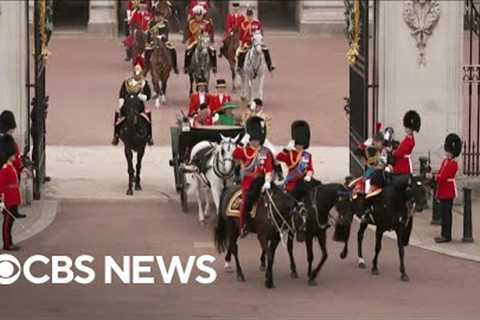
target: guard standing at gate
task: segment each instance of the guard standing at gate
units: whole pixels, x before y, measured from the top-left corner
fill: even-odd
[[[436,193],[436,197],[439,201],[439,208],[442,220],[441,232],[441,236],[434,239],[436,243],[445,243],[451,241],[452,217],[452,211],[453,201],[457,195],[455,176],[458,171],[458,165],[455,159],[461,154],[462,142],[459,136],[452,133],[447,136],[444,144],[445,158],[442,162],[438,173],[434,177],[431,173],[427,173],[427,178],[434,178],[437,184]]]
[[[421,125],[421,119],[418,113],[414,110],[410,110],[404,115],[403,122],[405,129],[406,135],[397,148],[393,151],[392,155],[394,159],[393,174],[398,175],[409,175],[413,173],[413,168],[411,158],[415,145],[414,131],[419,132]]]

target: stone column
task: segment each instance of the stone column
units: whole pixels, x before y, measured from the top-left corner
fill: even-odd
[[[98,33],[103,34],[107,36],[115,37],[117,33],[117,9],[115,0],[90,0],[89,5],[90,10],[89,13],[88,32],[94,33]]]
[[[463,38],[463,23],[464,1],[451,1],[439,1],[441,13],[438,23],[427,43],[426,50],[426,65],[422,66],[418,62],[418,51],[415,40],[411,35],[411,31],[403,19],[404,1],[381,1],[379,19],[379,119],[386,126],[394,127],[397,139],[401,139],[404,134],[402,122],[404,113],[410,109],[416,109],[422,117],[422,127],[420,133],[416,135],[416,146],[413,160],[414,166],[418,168],[418,156],[425,156],[431,152],[433,166],[438,167],[443,155],[443,144],[445,136],[451,132],[462,133],[463,102],[462,87]]]
[[[28,103],[27,99],[26,74],[27,59],[26,44],[28,33],[26,25],[26,1],[0,1],[0,38],[3,44],[0,48],[0,112],[7,109],[13,111],[15,115],[17,123],[17,128],[15,136],[21,150],[23,149],[24,141],[27,134],[27,120],[28,115],[27,108]]]

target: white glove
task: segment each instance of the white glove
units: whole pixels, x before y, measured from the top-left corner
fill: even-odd
[[[213,116],[213,122],[216,123],[219,119],[220,117],[218,113],[214,113],[216,114]]]
[[[1,212],[5,209],[5,205],[3,201],[2,203],[0,200],[0,212]]]
[[[287,146],[286,147],[287,150],[293,150],[295,147],[295,142],[294,140],[290,140]]]
[[[146,102],[147,98],[148,97],[144,94],[138,94],[138,97],[141,101]]]
[[[256,107],[256,103],[253,101],[252,101],[249,106],[249,107],[251,111],[255,111]]]
[[[304,179],[306,182],[310,182],[312,178],[312,176],[307,174],[304,178]]]
[[[265,180],[264,186],[263,184],[262,190],[270,190],[271,188],[271,182],[267,180],[266,182]]]
[[[125,100],[123,98],[119,98],[118,103],[118,109],[121,109],[124,104]]]
[[[245,146],[246,145],[247,145],[250,140],[250,137],[248,133],[246,133],[243,137],[241,141],[239,142]]]

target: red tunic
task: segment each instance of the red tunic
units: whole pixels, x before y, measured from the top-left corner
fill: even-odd
[[[273,171],[273,157],[271,153],[267,148],[263,147],[259,150],[256,150],[249,145],[246,147],[238,147],[234,150],[233,155],[233,159],[240,161],[241,166],[243,173],[244,171],[241,187],[244,194],[249,188],[254,179],[261,176],[265,176],[265,174],[271,174]]]
[[[293,191],[297,184],[305,177],[307,173],[313,173],[312,155],[308,152],[305,151],[301,153],[296,150],[291,150],[289,151],[284,151],[279,153],[276,157],[277,160],[286,164],[288,168],[288,173],[286,179],[287,184],[286,187],[286,191],[289,192]]]
[[[437,199],[442,200],[450,200],[455,198],[457,194],[455,178],[456,174],[458,170],[458,166],[457,162],[453,159],[445,159],[442,163],[439,172],[435,177],[437,184],[436,195]]]
[[[189,22],[187,43],[189,46],[193,43],[197,41],[202,32],[204,32],[208,33],[212,42],[213,42],[214,36],[214,29],[212,21],[209,19],[204,19],[200,21],[197,21],[193,18],[189,20]]]
[[[241,24],[240,33],[240,39],[242,46],[250,46],[252,41],[252,37],[254,33],[254,32],[258,31],[263,32],[263,27],[260,21],[256,20],[252,20],[250,23],[248,20],[244,20]]]
[[[18,174],[13,164],[8,161],[0,170],[0,198],[3,197],[5,205],[8,209],[14,206],[20,205],[21,201],[21,198],[19,186]]]
[[[225,103],[231,102],[231,96],[227,95],[223,95],[223,97],[217,94],[213,95],[209,95],[209,98],[208,98],[210,110],[212,114],[218,112]]]
[[[195,114],[193,118],[192,128],[197,128],[203,126],[209,126],[213,125],[213,119],[211,115],[210,114],[205,118],[203,119],[202,120],[198,114]]]
[[[188,13],[189,17],[192,17],[193,15],[193,8],[201,2],[203,1],[195,0],[190,0],[190,2],[188,8]],[[202,2],[204,3],[199,4],[205,9],[206,12],[205,15],[208,14],[208,11],[210,7],[210,3],[209,0],[206,0]]]
[[[227,17],[225,25],[225,31],[224,38],[227,38],[232,31],[236,28],[240,29],[242,24],[245,20],[246,19],[244,15],[239,13],[235,14],[231,13]]]
[[[150,23],[153,19],[152,14],[148,11],[136,11],[133,15],[130,21],[130,25],[131,27],[136,26],[140,28],[142,30],[146,32],[149,30],[149,25]]]
[[[393,151],[392,155],[393,155],[395,162],[393,169],[393,174],[412,174],[413,170],[411,162],[411,155],[415,146],[415,140],[413,135],[407,135],[402,141],[397,149]]]
[[[200,100],[202,100],[199,93],[198,92],[191,94],[189,105],[188,116],[192,117],[198,110],[199,107],[201,103],[205,103],[209,104],[209,95],[205,93],[203,101]]]

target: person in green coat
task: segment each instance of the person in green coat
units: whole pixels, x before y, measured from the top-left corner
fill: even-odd
[[[216,119],[215,124],[218,125],[235,126],[239,124],[239,122],[233,111],[239,107],[237,104],[233,103],[226,103],[219,111],[215,117]]]

